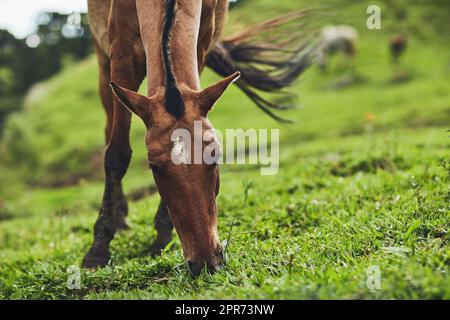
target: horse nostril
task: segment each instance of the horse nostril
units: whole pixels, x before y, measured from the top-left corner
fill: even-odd
[[[190,261],[187,261],[187,267],[188,271],[192,277],[196,278],[197,277],[198,277],[203,269],[203,265],[200,265]]]
[[[221,271],[222,266],[220,265],[213,265],[215,266],[210,266],[208,267],[208,271],[212,274],[219,271],[220,269]]]

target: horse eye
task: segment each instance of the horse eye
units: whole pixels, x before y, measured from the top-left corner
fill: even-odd
[[[218,166],[217,160],[216,158],[214,162],[210,164],[210,167],[214,169],[215,168]]]

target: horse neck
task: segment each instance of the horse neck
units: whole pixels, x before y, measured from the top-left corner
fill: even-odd
[[[174,84],[178,87],[187,87],[194,90],[200,90],[200,84],[197,57],[197,45],[201,14],[201,1],[191,0],[173,0],[159,1],[137,0],[136,4],[138,15],[142,40],[146,53],[147,66],[148,94],[150,96],[154,95],[160,88],[165,88],[168,84],[169,78],[174,78]]]

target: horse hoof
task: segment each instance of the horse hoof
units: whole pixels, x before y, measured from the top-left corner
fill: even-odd
[[[109,252],[105,253],[99,253],[98,251],[91,249],[85,256],[82,263],[82,267],[86,269],[97,270],[95,269],[103,267],[107,266],[110,260],[110,256]]]

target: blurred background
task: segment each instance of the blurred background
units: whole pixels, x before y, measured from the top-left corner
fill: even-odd
[[[39,1],[22,0],[18,1],[3,1],[0,5],[0,158],[0,212],[4,210],[8,199],[28,188],[71,186],[85,180],[101,180],[104,118],[97,94],[97,72],[86,12],[88,4],[83,0],[66,2],[53,0]],[[378,131],[388,126],[392,129],[402,125],[398,120],[406,121],[411,124],[429,122],[438,125],[449,125],[449,106],[447,101],[435,110],[419,102],[430,100],[425,96],[416,97],[416,105],[396,111],[385,106],[381,114],[366,106],[376,104],[378,109],[393,98],[377,87],[382,81],[384,86],[394,88],[404,85],[402,89],[415,95],[413,80],[426,81],[449,73],[448,46],[450,27],[448,22],[450,6],[449,1],[389,0],[380,1],[382,30],[369,30],[366,26],[368,2],[355,3],[347,0],[317,2],[313,1],[286,1],[274,3],[270,0],[259,1],[256,9],[251,0],[238,0],[230,3],[231,11],[225,34],[231,34],[249,25],[300,8],[317,9],[303,32],[317,32],[316,39],[326,41],[325,30],[344,44],[327,52],[323,51],[316,63],[291,90],[299,97],[298,110],[280,115],[298,122],[291,127],[282,127],[282,136],[303,140],[315,135],[358,134],[368,124]],[[229,95],[227,110],[220,110],[212,116],[218,127],[238,126],[245,127],[279,127],[279,124],[266,117],[238,92]],[[136,162],[145,163],[145,151],[139,146],[135,152]],[[203,77],[205,84],[218,79],[208,69]],[[132,136],[140,142],[143,128],[138,125]],[[350,27],[350,32],[332,30],[337,25]],[[377,92],[373,97],[367,92],[369,88]],[[362,114],[360,121],[352,121]],[[331,94],[320,97],[324,91]],[[351,102],[344,99],[350,95]]]

